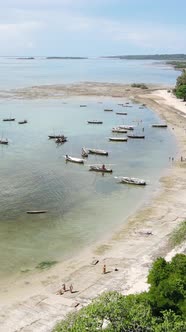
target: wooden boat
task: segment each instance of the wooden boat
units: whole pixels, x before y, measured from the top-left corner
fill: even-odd
[[[46,210],[32,210],[30,211],[25,212],[28,214],[40,214],[45,213],[48,211]]]
[[[9,143],[7,139],[1,139],[0,142],[0,144],[7,145],[9,144],[7,143]]]
[[[109,137],[109,141],[120,142],[125,142],[129,139],[126,137]]]
[[[104,109],[105,112],[113,112],[113,109]]]
[[[24,121],[19,121],[18,124],[25,124],[29,122],[26,120],[22,120]]]
[[[86,122],[89,124],[103,124],[103,122],[102,121],[94,120],[90,121],[90,120]]]
[[[48,138],[51,139],[58,139],[59,138],[66,139],[68,138],[63,135],[48,135]]]
[[[161,128],[167,128],[167,124],[152,124],[152,127]]]
[[[84,148],[82,148],[82,152],[81,155],[83,158],[87,158],[88,157],[88,153],[86,149]]]
[[[80,164],[84,164],[84,160],[80,158],[70,157],[72,156],[66,155],[65,158],[67,163],[68,161],[71,162]]]
[[[112,173],[112,169],[108,168],[107,169],[104,165],[102,166],[96,166],[92,165],[91,167],[90,165],[89,171],[92,171],[104,173]]]
[[[117,115],[127,115],[127,113],[125,112],[116,112]]]
[[[134,135],[130,134],[132,135],[127,135],[128,138],[139,139],[145,139],[145,136],[144,135],[140,135],[132,134]]]
[[[120,183],[128,184],[139,185],[146,185],[146,181],[142,179],[130,177],[114,177],[119,180],[117,181]]]
[[[116,127],[114,128],[112,128],[112,132],[121,133],[127,133],[127,130],[125,129],[120,128]]]
[[[87,149],[88,153],[91,154],[103,155],[108,156],[108,152],[104,150],[96,149]]]
[[[133,126],[125,125],[119,125],[118,128],[123,129],[130,130],[134,130],[134,127]]]
[[[5,121],[7,122],[8,121],[15,121],[15,118],[6,118],[2,120]]]

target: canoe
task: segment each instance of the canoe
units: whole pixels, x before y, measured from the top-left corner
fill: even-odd
[[[114,110],[112,109],[104,109],[105,112],[112,112]]]
[[[161,128],[167,128],[167,124],[152,124],[152,127]]]
[[[108,156],[108,152],[104,150],[96,149],[87,149],[88,153],[91,154],[103,155]]]
[[[125,142],[129,139],[126,137],[109,137],[109,141],[120,142]]]
[[[139,139],[145,139],[145,136],[143,135],[127,135],[128,138]]]
[[[127,115],[127,113],[125,112],[116,112],[117,115]]]
[[[102,121],[94,120],[90,121],[90,120],[86,122],[89,124],[103,124],[103,122]]]
[[[46,210],[32,210],[30,211],[25,212],[28,214],[40,214],[45,213],[48,211]]]
[[[130,130],[134,130],[134,127],[129,125],[119,125],[118,128],[123,129]]]
[[[89,171],[92,171],[104,173],[112,173],[112,169],[106,168],[107,167],[103,168],[102,166],[90,166]]]
[[[68,163],[68,161],[71,162],[80,164],[84,164],[84,160],[80,158],[77,158],[66,155],[65,158]]]
[[[125,184],[142,185],[146,185],[146,181],[142,179],[130,177],[114,177],[120,181],[117,182]]]
[[[112,128],[112,132],[121,133],[127,133],[127,131],[128,130],[119,128],[115,127],[117,128]]]
[[[29,122],[26,120],[22,121],[19,121],[18,124],[25,124]]]
[[[4,121],[15,121],[15,118],[6,118],[4,119],[2,120]]]

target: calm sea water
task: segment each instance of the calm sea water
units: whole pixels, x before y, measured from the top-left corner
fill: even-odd
[[[139,109],[139,104],[132,104],[132,108],[122,108],[117,104],[125,100],[104,98],[100,104],[101,99],[91,98],[70,98],[65,100],[0,100],[0,130],[2,138],[8,137],[10,143],[7,147],[0,145],[0,156],[1,160],[0,171],[0,274],[1,278],[28,268],[32,269],[40,262],[46,260],[62,260],[75,254],[84,248],[94,243],[117,228],[156,190],[159,178],[165,168],[169,166],[169,156],[174,154],[176,150],[174,138],[168,129],[153,129],[150,124],[160,122],[159,117],[147,108]],[[82,79],[91,80],[99,80],[99,70],[95,71],[95,66],[101,68],[100,80],[121,81],[131,80],[128,74],[118,73],[123,65],[120,61],[111,61],[110,68],[108,61],[85,60],[85,68],[82,61],[77,63],[84,68],[84,76],[76,62],[67,62],[63,73],[63,63],[59,61],[33,62],[18,62],[5,59],[4,72],[0,79],[0,85],[7,88],[37,84],[57,83]],[[136,132],[141,133],[144,127],[145,140],[130,140],[126,143],[112,143],[108,141],[113,126],[124,123],[134,125]],[[130,66],[136,66],[136,73],[139,73],[139,81],[145,81],[148,75],[151,82],[159,75],[159,71],[164,72],[164,80],[161,75],[161,83],[172,83],[175,72],[143,63],[131,62]],[[109,151],[109,157],[100,157],[90,156],[84,166],[64,162],[64,155],[68,154],[79,157],[83,146],[104,149]],[[148,180],[148,185],[142,188],[117,184],[114,177],[119,175],[140,177]],[[89,164],[103,164],[110,165],[113,169],[113,174],[100,175],[89,171]],[[68,137],[68,142],[58,147],[53,140],[48,140],[48,134],[63,133]],[[26,210],[47,209],[49,213],[41,215],[27,215]],[[87,125],[87,120],[98,119],[103,120],[103,125]],[[10,115],[16,118],[15,122],[2,122],[3,118]],[[127,116],[119,116],[114,113],[120,110],[129,112]],[[27,118],[28,124],[20,125],[16,122]],[[113,107],[114,112],[104,112],[104,108]],[[79,104],[87,104],[87,108],[81,108]],[[131,72],[131,78],[135,71],[134,67]],[[105,77],[102,66],[106,68]],[[146,71],[143,76],[144,67]]]

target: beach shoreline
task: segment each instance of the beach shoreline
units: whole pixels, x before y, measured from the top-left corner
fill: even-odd
[[[177,140],[179,151],[167,174],[160,179],[161,186],[157,193],[153,196],[149,206],[144,205],[135,215],[131,216],[126,224],[109,239],[87,250],[76,258],[57,265],[50,270],[29,276],[17,281],[2,294],[3,305],[1,303],[0,330],[10,332],[17,331],[51,331],[52,327],[69,312],[86,304],[104,291],[113,290],[126,294],[147,290],[146,278],[149,268],[156,257],[165,256],[174,248],[169,247],[168,237],[178,224],[186,218],[186,211],[183,206],[186,198],[186,176],[185,172],[186,162],[180,162],[181,155],[186,158],[186,105],[185,109],[182,102],[176,99],[167,91],[170,87],[151,86],[146,90],[132,88],[128,85],[116,84],[84,83],[68,86],[48,86],[20,89],[12,92],[14,98],[22,99],[49,98],[65,98],[71,96],[88,96],[121,98],[127,98],[139,103],[144,103],[166,121]],[[72,283],[77,294],[68,292],[61,296],[55,294],[64,282],[68,286]],[[102,271],[104,263],[109,273],[104,275]]]

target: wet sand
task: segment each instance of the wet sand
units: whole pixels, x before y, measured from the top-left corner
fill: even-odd
[[[84,251],[81,255],[71,260],[57,265],[47,271],[26,275],[1,290],[1,298],[0,331],[13,332],[17,331],[32,332],[51,331],[56,322],[60,320],[70,311],[76,310],[89,303],[94,298],[105,291],[116,290],[124,294],[139,292],[148,289],[146,278],[150,267],[154,259],[159,256],[171,255],[173,248],[171,248],[168,240],[171,233],[179,223],[186,219],[185,203],[186,199],[186,161],[181,162],[181,156],[186,159],[186,119],[182,102],[176,100],[171,105],[173,96],[166,92],[168,88],[151,86],[148,90],[132,88],[128,85],[116,84],[85,83],[69,86],[43,86],[11,91],[8,97],[25,99],[40,98],[63,98],[76,95],[83,96],[99,96],[101,102],[101,97],[110,96],[120,99],[127,98],[145,104],[159,114],[160,118],[168,123],[169,127],[177,138],[179,152],[170,163],[170,167],[165,176],[160,179],[161,186],[159,190],[153,194],[152,200],[133,216],[129,218],[127,223],[109,238]],[[68,288],[71,283],[74,288],[74,293],[66,292],[62,295],[55,295],[61,287],[64,282]],[[107,273],[103,275],[103,267],[105,263]],[[182,246],[181,251],[185,251],[186,247]],[[167,130],[154,128],[151,130]]]

